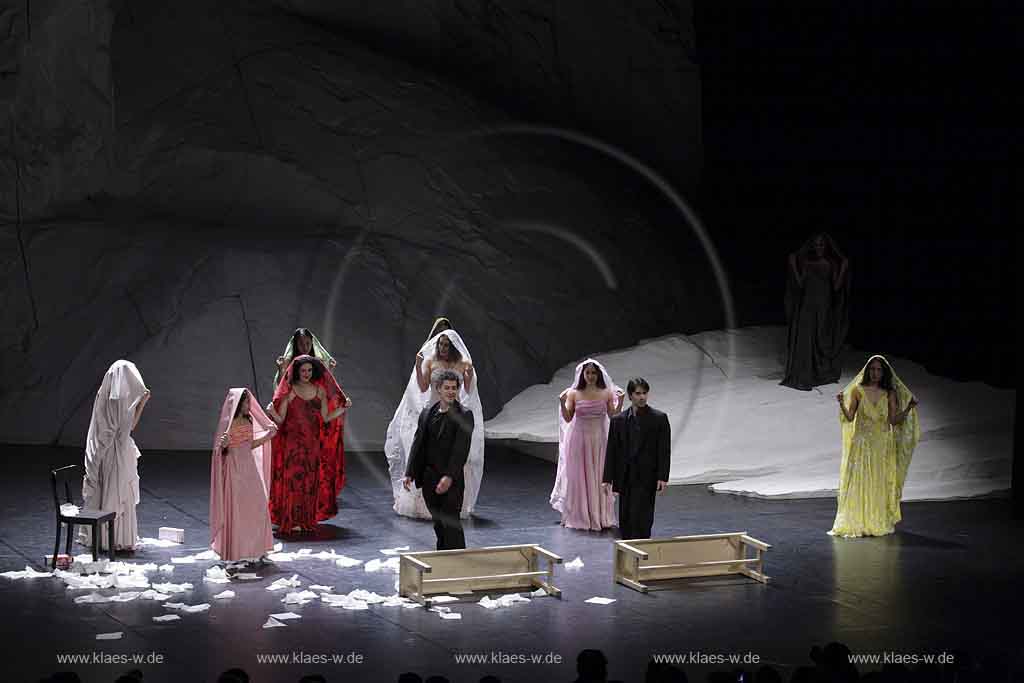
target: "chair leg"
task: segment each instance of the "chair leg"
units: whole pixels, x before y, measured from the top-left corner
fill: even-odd
[[[58,520],[56,527],[56,533],[54,549],[51,564],[51,569],[56,569],[56,558],[59,551],[62,530],[63,526],[62,522]]]
[[[112,518],[107,521],[108,545],[109,560],[114,561],[115,559],[115,549],[114,545],[115,533],[114,518]]]
[[[92,547],[92,556],[93,562],[98,561],[100,544],[99,543],[98,526],[95,522],[91,525]]]
[[[66,544],[66,553],[69,557],[71,556],[74,531],[75,528],[73,524],[69,524],[68,534]]]

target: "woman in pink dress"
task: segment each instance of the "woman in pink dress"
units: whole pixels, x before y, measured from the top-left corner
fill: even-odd
[[[211,547],[225,561],[258,560],[274,548],[268,506],[268,499],[271,468],[271,441],[278,428],[253,399],[251,393],[245,388],[231,388],[228,392],[222,406],[212,454],[210,508]]]
[[[344,415],[351,403],[322,361],[312,356],[300,355],[290,363],[275,392],[269,414],[280,430],[273,441],[273,462],[269,502],[271,520],[283,531],[313,531],[319,521],[326,519],[322,514],[323,490],[325,483],[333,487],[333,482],[325,482],[321,470],[325,437],[332,421]]]
[[[604,367],[594,359],[587,359],[576,367],[573,384],[560,394],[559,429],[559,455],[556,479],[550,498],[552,507],[562,513],[562,524],[569,528],[600,531],[618,525],[613,495],[604,492],[601,487],[610,417],[620,412],[625,393],[614,384]]]

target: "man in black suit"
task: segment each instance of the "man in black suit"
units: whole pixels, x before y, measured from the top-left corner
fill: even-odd
[[[433,518],[438,550],[466,548],[460,517],[464,491],[464,467],[467,461],[474,424],[473,412],[462,407],[457,400],[462,378],[458,373],[446,369],[435,371],[431,379],[440,397],[439,401],[421,412],[409,457],[404,484],[405,490],[411,490],[412,485],[422,489],[425,503]]]
[[[627,391],[632,407],[611,418],[602,484],[606,491],[611,490],[619,496],[619,525],[622,539],[639,539],[650,538],[654,518],[655,496],[666,489],[669,476],[671,444],[670,427],[667,415],[646,405],[650,385],[640,377],[628,381]]]

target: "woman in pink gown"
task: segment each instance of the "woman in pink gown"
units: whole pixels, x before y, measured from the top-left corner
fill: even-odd
[[[273,549],[273,542],[268,506],[268,498],[271,467],[271,441],[278,428],[253,399],[251,393],[245,388],[231,388],[222,405],[211,460],[211,483],[210,506],[211,547],[225,561],[257,560]]]
[[[576,367],[573,384],[560,394],[559,429],[559,457],[555,483],[550,498],[551,507],[562,513],[562,524],[569,528],[600,531],[618,525],[614,496],[604,492],[601,485],[606,451],[610,416],[616,414],[621,410],[624,392],[614,384],[604,367],[594,359],[587,359]]]

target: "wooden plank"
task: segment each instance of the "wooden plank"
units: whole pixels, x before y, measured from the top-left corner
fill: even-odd
[[[758,540],[745,534],[740,538],[745,544],[750,545],[763,551],[765,551],[771,548],[771,545]]]
[[[636,555],[645,560],[648,559],[648,553],[637,548],[624,541],[615,541],[615,547],[626,552]]]
[[[479,581],[522,577],[539,576],[545,576],[549,573],[546,571],[531,571],[527,572],[521,572],[473,576],[466,576],[439,578],[424,579],[423,584],[431,584],[445,582],[472,581]]]
[[[738,558],[734,559],[710,561],[705,561],[693,563],[677,563],[657,565],[641,565],[640,570],[658,570],[663,569],[678,568],[682,569],[691,568],[752,563],[759,563],[758,558]]]

